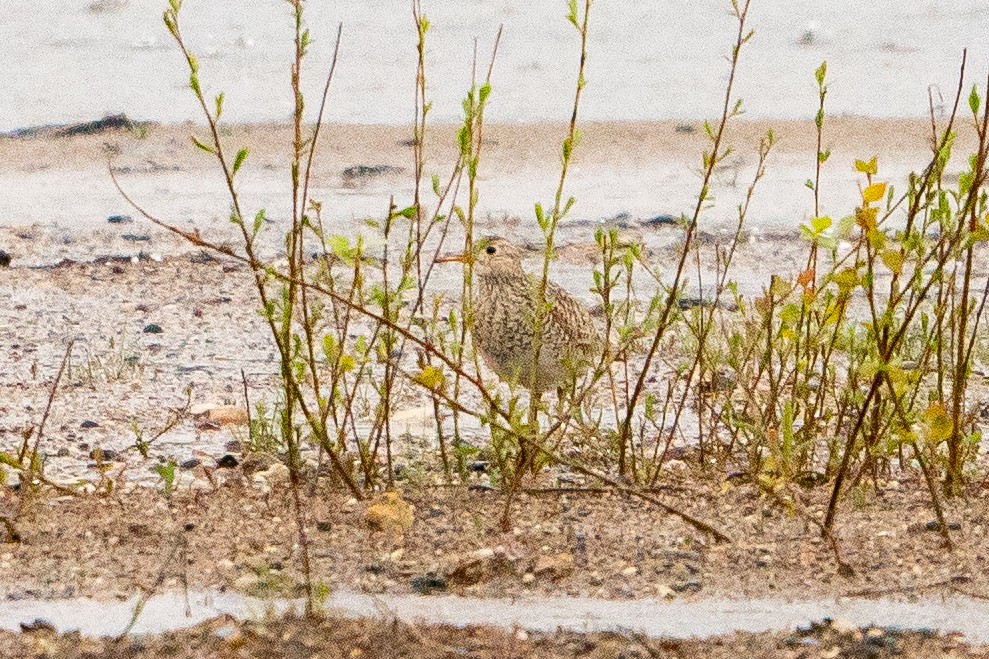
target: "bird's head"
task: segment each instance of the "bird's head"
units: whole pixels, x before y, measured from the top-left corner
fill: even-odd
[[[475,242],[473,251],[456,255],[441,257],[436,262],[472,262],[475,270],[480,276],[506,274],[514,274],[522,271],[521,263],[522,253],[520,249],[508,240],[497,236],[483,238]]]

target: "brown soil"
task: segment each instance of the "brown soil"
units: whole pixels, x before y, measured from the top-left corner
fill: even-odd
[[[85,638],[73,633],[57,636],[42,625],[20,634],[0,631],[0,655],[13,657],[146,658],[172,657],[181,658],[261,657],[366,659],[471,657],[476,659],[586,657],[590,659],[634,659],[652,657],[675,659],[734,659],[738,657],[774,659],[853,657],[911,657],[927,659],[989,656],[989,647],[967,645],[956,637],[928,633],[869,628],[857,629],[821,624],[791,632],[754,634],[740,633],[700,640],[662,640],[612,633],[583,634],[560,632],[550,634],[477,627],[433,626],[386,620],[306,619],[290,615],[284,618],[242,623],[221,618],[205,622],[192,629],[155,636],[117,640]]]
[[[373,530],[367,519],[368,502],[358,502],[337,491],[319,489],[307,502],[307,531],[311,545],[314,581],[330,587],[380,593],[448,591],[472,595],[570,594],[610,598],[784,598],[965,593],[989,598],[987,500],[977,495],[949,507],[948,519],[961,527],[952,533],[956,548],[946,552],[938,534],[925,526],[932,516],[916,482],[906,484],[907,492],[883,490],[861,507],[845,506],[838,523],[838,550],[855,574],[841,575],[831,548],[802,517],[819,518],[827,493],[819,490],[798,494],[800,516],[774,504],[750,486],[695,482],[665,487],[658,497],[720,527],[733,541],[717,545],[679,520],[642,502],[601,493],[525,494],[514,509],[512,532],[501,533],[498,522],[505,501],[501,494],[446,488],[405,492],[405,499],[415,506],[415,520],[409,532]],[[170,497],[143,487],[126,495],[26,499],[16,524],[21,541],[0,545],[0,590],[9,598],[115,597],[122,600],[162,579],[165,588],[234,588],[250,595],[298,595],[302,588],[297,534],[289,496],[279,488],[266,495],[244,485],[234,472],[216,492],[184,492]],[[473,566],[473,551],[488,548],[496,552],[487,565]]]

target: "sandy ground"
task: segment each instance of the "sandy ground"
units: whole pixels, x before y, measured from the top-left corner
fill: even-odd
[[[307,520],[316,583],[369,593],[457,593],[476,596],[567,595],[625,599],[783,598],[789,599],[959,594],[989,598],[987,525],[989,505],[985,489],[947,507],[955,549],[947,552],[930,524],[933,520],[919,482],[888,484],[856,506],[844,503],[837,526],[837,549],[850,570],[839,568],[832,550],[808,519],[820,519],[827,501],[825,488],[797,493],[797,513],[773,504],[754,487],[686,477],[669,482],[654,494],[663,501],[717,526],[732,542],[720,544],[644,502],[595,491],[528,492],[514,505],[511,530],[503,533],[498,522],[506,500],[500,493],[451,488],[406,489],[404,499],[415,508],[412,526],[404,532],[373,525],[370,511],[379,501],[357,501],[322,482],[312,491],[306,488]],[[7,503],[19,512],[15,525],[21,541],[0,545],[0,592],[8,598],[59,598],[80,596],[125,599],[160,580],[164,588],[232,588],[249,596],[298,596],[302,583],[298,537],[289,498],[280,485],[266,493],[240,477],[240,467],[225,471],[225,484],[214,491],[181,492],[170,497],[145,487],[128,494],[79,497],[40,496]]]
[[[29,214],[0,217],[0,247],[13,255],[13,268],[0,270],[0,450],[17,451],[24,429],[38,422],[65,347],[73,339],[72,363],[45,427],[46,476],[64,485],[83,480],[92,483],[89,496],[59,496],[49,491],[27,498],[5,485],[0,511],[15,518],[19,541],[0,535],[0,594],[8,598],[94,596],[123,599],[161,579],[164,589],[191,584],[282,595],[297,593],[301,580],[293,518],[284,490],[261,488],[244,466],[215,469],[225,453],[244,461],[236,443],[246,436],[243,426],[210,424],[189,415],[159,437],[171,410],[185,405],[243,404],[242,368],[252,402],[273,397],[276,362],[245,273],[233,262],[205,258],[145,224],[108,225],[105,218],[121,208],[115,191],[86,196],[93,180],[106,185],[103,144],[110,140],[121,150],[115,164],[148,188],[166,213],[173,211],[168,190],[205,177],[210,164],[188,144],[189,126],[153,127],[140,139],[127,132],[70,138],[0,139],[0,166],[5,175],[30,183],[14,206]],[[534,490],[517,502],[511,532],[500,532],[497,523],[504,501],[500,493],[434,486],[439,476],[406,454],[400,459],[429,475],[399,482],[416,511],[412,529],[399,536],[372,530],[367,523],[368,501],[354,501],[324,480],[315,483],[307,522],[317,582],[369,592],[452,591],[477,595],[570,594],[609,598],[912,596],[939,592],[988,597],[989,491],[977,477],[966,497],[947,506],[956,548],[948,553],[927,525],[933,519],[922,484],[910,478],[877,482],[843,504],[837,527],[838,551],[853,572],[840,571],[832,551],[809,520],[822,518],[827,490],[794,491],[795,510],[783,508],[751,486],[717,475],[674,472],[656,496],[722,528],[734,542],[720,545],[645,503],[591,490],[544,493]],[[588,125],[577,166],[589,180],[602,171],[620,179],[626,165],[648,174],[650,163],[674,162],[685,169],[703,147],[702,134],[678,132],[674,124]],[[363,163],[409,167],[406,129],[350,126],[329,129],[321,167],[330,187],[376,197],[392,183],[346,188],[341,169]],[[833,126],[834,158],[877,153],[922,162],[926,123],[840,119]],[[490,127],[489,179],[518,183],[537,162],[555,163],[559,126]],[[231,128],[231,141],[250,140],[258,187],[280,170],[285,126]],[[787,236],[750,244],[739,259],[762,279],[767,253],[783,268],[796,267],[801,246]],[[782,157],[813,161],[809,123],[776,125]],[[46,213],[62,213],[74,194],[91,207],[75,227],[43,224]],[[170,458],[181,464],[178,493],[166,498],[151,467]],[[742,122],[734,138],[748,148],[770,125]],[[577,268],[587,237],[574,235],[563,261]],[[477,549],[498,559],[478,572],[471,567]],[[147,460],[134,448],[138,438],[154,438]],[[437,129],[436,144],[452,144],[452,129]],[[435,146],[430,161],[450,159],[448,148]],[[223,210],[222,198],[209,188],[211,208]],[[34,269],[66,258],[90,261]],[[214,215],[205,212],[186,218],[193,225]],[[487,215],[491,224],[504,226],[505,216]],[[147,241],[125,239],[136,233],[149,233]],[[195,207],[204,196],[182,198]]]
[[[124,201],[107,174],[108,157],[119,172],[120,184],[134,199],[158,217],[183,228],[198,227],[208,236],[230,239],[229,200],[214,160],[193,146],[189,136],[208,137],[200,125],[153,126],[60,138],[46,131],[33,138],[0,138],[0,169],[10,193],[0,195],[0,247],[21,264],[50,264],[65,258],[88,259],[117,254],[165,254],[186,248],[176,239],[153,227]],[[644,218],[693,212],[700,183],[701,153],[710,147],[701,122],[587,123],[569,175],[566,193],[577,200],[570,216],[560,228],[563,242],[591,243],[596,222],[612,217]],[[803,183],[814,176],[816,131],[810,121],[738,121],[730,125],[725,144],[734,147],[712,182],[710,203],[702,215],[701,231],[719,231],[732,226],[756,169],[756,143],[771,128],[778,140],[751,204],[747,225],[752,232],[793,234],[813,213],[813,196]],[[409,127],[330,125],[324,127],[311,181],[314,198],[323,202],[325,219],[333,232],[355,233],[365,217],[381,218],[391,197],[400,208],[411,203],[413,156]],[[535,239],[540,236],[532,212],[536,201],[550,207],[559,176],[559,153],[565,127],[557,124],[487,125],[479,172],[478,224],[481,231]],[[853,211],[862,177],[853,170],[853,160],[879,156],[880,176],[902,190],[909,172],[921,170],[929,158],[930,124],[922,120],[880,120],[838,117],[828,121],[823,145],[833,153],[822,174],[820,213],[839,218]],[[251,152],[237,180],[244,207],[251,216],[262,207],[275,228],[283,229],[291,210],[287,150],[292,136],[286,125],[223,127],[221,133],[231,155],[244,146]],[[427,131],[423,200],[434,203],[430,179],[435,174],[445,186],[456,155],[456,127],[438,126]],[[969,125],[959,123],[958,152],[964,157],[973,141]],[[280,231],[271,231],[261,243],[270,254],[281,250]],[[131,215],[135,223],[110,226],[108,216]],[[963,157],[947,169],[952,176],[965,166]],[[465,184],[456,199],[466,206]]]

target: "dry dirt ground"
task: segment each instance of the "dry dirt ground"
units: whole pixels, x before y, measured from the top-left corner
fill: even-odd
[[[751,486],[685,480],[655,496],[719,527],[733,542],[718,543],[642,501],[599,493],[525,493],[513,509],[511,531],[502,532],[498,523],[505,501],[503,495],[449,487],[405,492],[405,501],[415,507],[411,529],[374,523],[381,501],[356,501],[343,492],[320,489],[304,491],[314,581],[327,586],[373,593],[446,592],[480,596],[563,594],[624,599],[644,597],[678,599],[767,597],[789,599],[847,596],[911,596],[960,593],[989,598],[988,500],[977,492],[948,508],[955,550],[947,551],[928,523],[932,518],[918,483],[901,484],[899,490],[873,493],[860,507],[844,505],[837,526],[837,549],[852,573],[839,568],[831,547],[807,520],[820,516],[827,496],[822,490],[801,494],[798,515],[773,503]],[[164,588],[230,588],[254,596],[290,596],[302,593],[299,543],[289,495],[279,486],[265,495],[232,473],[216,492],[181,492],[171,496],[142,487],[129,494],[21,498],[16,525],[19,541],[0,544],[0,592],[8,599],[88,596],[123,600],[160,581]]]
[[[931,659],[989,656],[989,647],[967,645],[955,637],[923,632],[906,632],[876,628],[857,629],[824,623],[790,632],[756,634],[740,633],[701,640],[674,640],[652,639],[615,633],[581,634],[565,632],[533,633],[486,628],[415,625],[386,620],[309,619],[290,616],[284,618],[242,623],[219,618],[180,632],[119,640],[83,638],[77,634],[55,635],[41,623],[20,634],[0,631],[0,656],[32,658],[51,657],[80,658],[243,658],[258,657],[372,659],[471,657],[476,659],[585,657],[589,659],[634,659],[657,658],[680,659],[807,659],[845,657],[879,658],[900,657]]]

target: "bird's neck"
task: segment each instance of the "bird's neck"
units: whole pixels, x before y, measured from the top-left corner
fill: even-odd
[[[503,270],[479,274],[479,281],[482,288],[489,289],[510,286],[518,287],[521,283],[528,283],[528,276],[522,269],[518,270]]]

